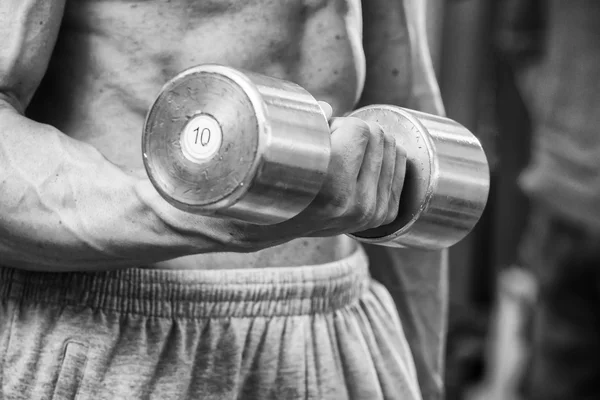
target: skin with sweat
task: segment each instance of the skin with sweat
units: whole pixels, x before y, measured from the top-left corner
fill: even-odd
[[[141,133],[146,112],[164,83],[184,69],[203,63],[217,63],[248,70],[296,82],[316,97],[332,105],[336,116],[352,111],[362,97],[378,96],[387,85],[389,94],[379,95],[378,102],[400,103],[406,100],[408,79],[407,32],[401,28],[386,30],[370,28],[369,19],[394,19],[389,16],[376,15],[357,0],[175,0],[117,1],[95,0],[66,1],[57,41],[46,73],[27,111],[27,116],[36,121],[52,125],[71,138],[92,145],[108,160],[131,175],[142,174]],[[340,259],[351,253],[357,244],[345,235],[325,238],[301,238],[253,253],[210,253],[181,257],[152,265],[161,268],[239,268],[319,264]],[[386,49],[382,36],[389,41],[395,40],[397,51],[381,56]],[[402,27],[401,22],[391,26]],[[393,60],[380,62],[387,57]]]

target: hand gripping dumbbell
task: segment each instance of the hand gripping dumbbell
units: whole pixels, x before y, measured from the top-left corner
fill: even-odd
[[[275,224],[294,217],[310,204],[320,190],[326,176],[330,154],[330,129],[325,115],[316,99],[301,87],[293,83],[219,65],[202,65],[182,72],[165,85],[147,115],[143,133],[143,159],[148,176],[159,193],[175,207],[193,213],[237,219],[257,224]],[[477,138],[461,125],[449,119],[394,106],[374,105],[355,110],[350,116],[379,123],[386,132],[394,132],[397,144],[407,151],[406,175],[397,218],[393,223],[350,235],[363,242],[392,246],[437,249],[451,246],[468,234],[478,221],[486,204],[489,187],[489,172],[485,154]]]

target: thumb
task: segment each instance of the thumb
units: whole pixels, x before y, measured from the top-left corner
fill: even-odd
[[[319,104],[328,121],[332,118],[333,114],[333,110],[331,106],[331,105],[324,101],[318,101]]]

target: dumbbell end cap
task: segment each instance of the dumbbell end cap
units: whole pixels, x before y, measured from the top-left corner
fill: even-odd
[[[238,219],[258,224],[273,224],[287,220],[296,215],[312,201],[318,192],[326,174],[329,160],[329,127],[323,111],[316,100],[305,90],[296,84],[216,64],[204,64],[183,71],[165,85],[149,111],[144,128],[142,146],[146,171],[157,191],[173,206],[191,213]]]
[[[450,247],[463,239],[472,231],[483,213],[489,193],[489,170],[485,154],[478,139],[463,126],[450,119],[393,106],[381,105],[373,105],[358,110],[350,115],[366,120],[371,120],[379,123],[385,131],[395,133],[396,142],[407,150],[406,174],[399,207],[398,218],[390,224],[365,231],[350,235],[361,242],[394,247],[405,247],[427,249],[438,249]]]

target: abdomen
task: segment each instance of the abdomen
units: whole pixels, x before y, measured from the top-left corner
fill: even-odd
[[[141,149],[141,133],[146,112],[163,85],[181,70],[203,63],[219,63],[293,81],[304,87],[320,100],[329,101],[338,116],[351,110],[358,99],[364,79],[364,58],[361,41],[360,0],[321,0],[185,1],[120,1],[82,0],[68,2],[62,30],[46,76],[28,112],[31,117],[39,121],[52,124],[71,137],[94,145],[112,162],[127,170],[142,168]],[[183,259],[163,266],[181,268],[267,266],[286,264],[302,265],[334,261],[350,253],[349,239],[338,237],[326,239],[302,239],[252,255],[216,254]]]

